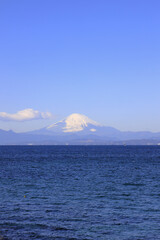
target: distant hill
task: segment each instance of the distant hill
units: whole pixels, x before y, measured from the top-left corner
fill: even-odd
[[[16,133],[12,131],[8,131],[0,130],[0,145],[14,145],[12,144],[29,145],[69,145],[108,145],[112,144],[117,145],[127,144],[134,145],[142,145],[140,144],[147,145],[145,144],[154,145],[160,143],[160,133],[154,133],[145,131],[139,132],[129,132],[131,131],[126,132],[120,131],[112,127],[103,126],[100,124],[90,119],[86,116],[81,114],[75,113],[62,120],[58,122],[41,129],[34,131],[26,133]]]

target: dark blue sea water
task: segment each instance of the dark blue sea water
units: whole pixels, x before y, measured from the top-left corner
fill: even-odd
[[[115,240],[127,239],[128,240],[155,240],[160,239],[160,146],[2,146],[0,148],[0,235],[0,239],[19,240],[28,240],[32,239],[47,240],[55,239],[62,240],[85,240],[89,239],[98,240],[104,239]]]

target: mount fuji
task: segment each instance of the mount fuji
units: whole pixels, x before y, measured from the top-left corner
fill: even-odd
[[[30,133],[48,135],[53,136],[57,135],[62,136],[88,136],[106,136],[106,135],[111,138],[114,136],[114,138],[120,134],[121,132],[115,128],[103,126],[95,121],[92,120],[86,116],[81,114],[76,113],[72,114],[60,121],[50,125],[46,127],[35,131]]]
[[[55,131],[55,129],[58,129],[64,132],[64,133],[68,133],[79,132],[86,130],[86,129],[92,132],[95,132],[98,125],[99,126],[101,125],[90,119],[86,116],[81,114],[75,113],[68,116],[68,117],[63,120],[51,125],[47,127],[48,130]]]
[[[126,131],[124,132],[111,127],[104,126],[92,120],[86,116],[78,113],[74,113],[60,121],[52,124],[41,129],[25,133],[16,133],[12,131],[8,131],[0,130],[0,145],[33,145],[121,145],[125,144],[132,145],[160,145],[160,132],[156,133],[144,131],[140,132],[136,132]]]

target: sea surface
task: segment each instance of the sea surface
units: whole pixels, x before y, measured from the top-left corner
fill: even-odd
[[[28,240],[32,239],[47,240],[55,239],[60,240],[113,240],[156,240],[160,239],[160,146],[0,146],[0,239],[19,240]]]

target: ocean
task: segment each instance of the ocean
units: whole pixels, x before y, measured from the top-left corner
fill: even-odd
[[[160,146],[0,146],[0,239],[17,240],[28,240],[32,239],[47,240],[55,239],[60,240],[141,240],[156,240],[160,239]]]

